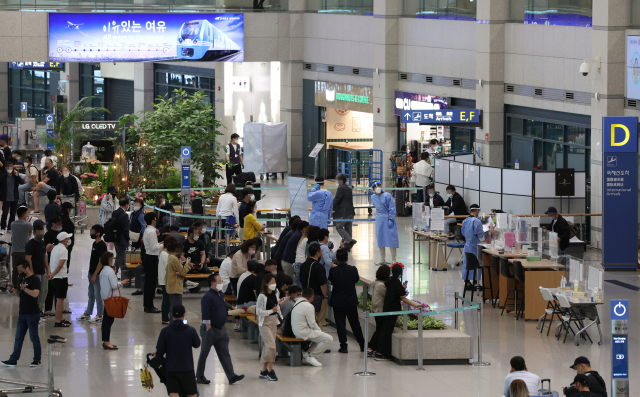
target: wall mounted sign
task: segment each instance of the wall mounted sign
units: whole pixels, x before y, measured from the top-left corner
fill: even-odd
[[[101,131],[116,131],[119,125],[119,121],[78,121],[74,123],[74,129],[77,130],[90,131],[94,130]]]
[[[242,62],[244,58],[244,14],[188,14],[172,13],[168,14],[120,13],[49,13],[49,57],[50,61],[67,62],[163,61],[171,60],[194,61],[225,61]]]
[[[64,69],[64,63],[58,62],[9,62],[9,68],[22,69]]]
[[[572,168],[560,169],[559,168],[555,170],[555,195],[560,197],[565,196],[575,196],[575,169]]]
[[[447,97],[443,97],[428,95],[405,92],[399,91],[395,91],[395,115],[401,116],[403,110],[429,110],[448,109]]]
[[[402,122],[409,123],[418,123],[426,125],[465,125],[478,127],[482,127],[482,111],[479,109],[447,109],[443,110],[402,110]]]
[[[348,111],[348,110],[357,111],[368,113],[373,113],[373,88],[366,86],[359,86],[347,84],[315,81],[315,105],[317,106],[343,110]]]
[[[626,74],[626,97],[632,99],[640,99],[640,36],[627,36]]]

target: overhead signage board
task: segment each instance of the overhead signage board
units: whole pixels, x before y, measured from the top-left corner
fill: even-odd
[[[64,63],[58,62],[9,62],[9,68],[20,69],[64,69]]]
[[[635,99],[640,100],[640,36],[627,36],[626,74],[626,97],[630,99]]]
[[[149,14],[139,13],[49,13],[49,60],[61,62],[117,62],[164,61],[176,60],[185,61],[227,61],[240,62],[244,61],[244,18],[242,13],[222,13],[218,14],[190,13]]]
[[[359,86],[348,84],[315,81],[315,105],[317,106],[345,110],[358,111],[368,113],[373,113],[373,88],[366,86]]]
[[[443,97],[428,95],[405,92],[399,91],[395,91],[395,115],[401,116],[403,110],[433,110],[448,109],[447,97]]]
[[[637,151],[638,139],[637,135],[638,117],[603,117],[603,165],[602,180],[603,190],[602,194],[603,200],[602,206],[603,212],[602,221],[603,257],[602,262],[605,269],[635,269],[637,264],[637,213],[636,209],[638,205],[638,166]],[[634,209],[628,211],[620,209]]]
[[[74,130],[91,131],[95,130],[102,131],[116,131],[119,125],[119,121],[99,121],[95,122],[89,121],[78,121],[74,123]]]
[[[402,122],[407,123],[416,123],[428,125],[460,125],[481,126],[481,117],[482,111],[478,109],[447,109],[443,110],[402,110]]]

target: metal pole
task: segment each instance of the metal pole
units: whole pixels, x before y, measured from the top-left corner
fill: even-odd
[[[408,330],[408,314],[403,314],[403,334],[406,334]],[[405,311],[408,310],[408,305],[407,303],[403,303],[403,305],[405,309]]]
[[[353,374],[356,376],[375,376],[377,373],[369,372],[367,370],[367,361],[368,341],[368,337],[369,339],[368,332],[369,314],[365,306],[364,316],[365,324],[364,337],[365,335],[364,346],[364,353],[363,368],[363,372],[357,372]]]
[[[470,365],[475,366],[487,366],[492,365],[488,362],[484,362],[482,359],[482,346],[481,342],[482,328],[482,311],[483,305],[482,303],[478,305],[477,316],[478,338],[478,360]]]
[[[422,358],[423,352],[423,317],[422,308],[420,308],[420,312],[418,314],[418,343],[417,350],[418,366],[417,370],[424,370],[423,365],[423,356]]]
[[[369,286],[368,284],[363,282],[363,309],[366,313],[367,310],[368,304],[368,294]]]
[[[456,310],[455,315],[455,328],[457,331],[458,327],[458,313]],[[455,293],[455,307],[457,310],[458,306],[458,295],[459,294]]]
[[[48,357],[47,358],[48,380],[48,387],[50,394],[54,389],[54,382],[52,364],[52,343],[48,343],[47,350]]]
[[[216,232],[216,236],[215,255],[217,259],[219,256],[219,251],[218,247],[221,240],[220,231],[220,218],[218,218],[216,223],[217,223]],[[228,241],[227,243],[227,248],[228,246]]]

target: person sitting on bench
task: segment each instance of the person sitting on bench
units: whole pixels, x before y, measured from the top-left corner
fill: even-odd
[[[303,360],[312,366],[321,367],[322,365],[317,359],[326,351],[333,339],[331,335],[322,331],[316,321],[315,310],[314,306],[310,302],[314,297],[314,292],[313,288],[306,288],[302,290],[302,297],[297,299],[296,303],[291,312],[291,323],[293,332],[296,338],[305,340],[308,339],[312,342],[308,351],[303,353]]]

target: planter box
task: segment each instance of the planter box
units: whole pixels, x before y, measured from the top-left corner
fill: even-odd
[[[472,358],[471,345],[472,337],[449,326],[443,330],[424,330],[422,348],[424,365],[442,365],[453,364],[468,365],[468,361]],[[395,362],[401,365],[417,365],[418,331],[414,330],[403,334],[402,329],[396,327],[392,337],[392,355]],[[375,331],[376,326],[374,318],[369,318],[367,341],[369,340]],[[335,325],[332,308],[328,307],[327,320]],[[364,334],[364,312],[358,309],[361,328]],[[351,329],[347,321],[347,330],[351,333]]]
[[[87,219],[81,222],[87,224],[87,230],[90,230],[93,225],[98,224],[100,223],[98,219],[99,211],[100,206],[87,206],[86,209],[86,213]]]

